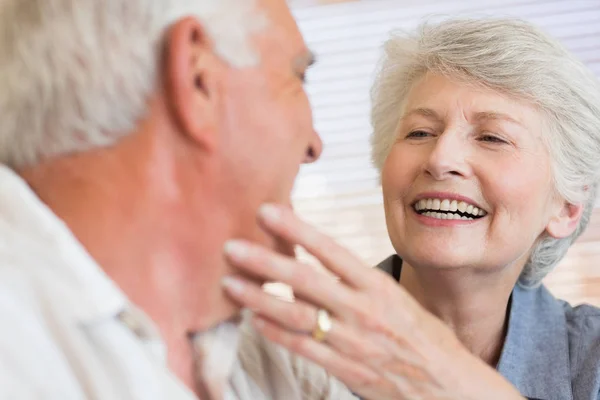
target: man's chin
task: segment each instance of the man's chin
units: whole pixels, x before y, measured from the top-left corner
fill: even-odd
[[[274,249],[281,254],[294,258],[296,257],[295,246],[279,238],[275,237],[274,239],[275,243]],[[293,211],[294,208],[290,199],[284,203],[280,204],[284,207],[286,207]]]
[[[265,229],[260,227],[261,232],[259,235],[263,237],[259,241],[259,243],[263,243],[266,247],[273,250],[282,255],[295,258],[296,254],[295,250],[295,246],[276,236],[269,234]],[[283,207],[287,207],[291,210],[293,210],[293,205],[292,207],[291,201],[277,203]]]

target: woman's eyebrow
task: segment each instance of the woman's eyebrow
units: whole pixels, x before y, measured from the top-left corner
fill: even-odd
[[[509,122],[524,127],[523,123],[507,114],[496,112],[491,112],[485,111],[487,112],[479,112],[474,115],[474,120],[478,122],[484,122],[492,120],[496,120]]]
[[[405,113],[401,118],[401,120],[407,118],[411,116],[420,116],[431,120],[435,122],[443,122],[443,118],[434,110],[429,108],[420,107],[418,108],[412,109]]]

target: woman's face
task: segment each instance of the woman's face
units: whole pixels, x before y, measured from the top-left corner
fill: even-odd
[[[396,141],[383,167],[382,180],[387,225],[391,240],[398,254],[413,266],[444,268],[467,267],[490,270],[512,266],[520,270],[526,261],[534,242],[564,210],[554,195],[549,155],[543,143],[541,115],[534,107],[490,90],[462,84],[430,73],[416,83],[409,95],[399,125]]]

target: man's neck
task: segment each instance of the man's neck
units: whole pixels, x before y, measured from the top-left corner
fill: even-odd
[[[220,281],[228,269],[220,250],[227,237],[226,221],[219,218],[213,204],[204,204],[205,208],[186,209],[191,199],[181,199],[158,186],[174,177],[159,175],[162,168],[154,168],[151,175],[136,164],[119,162],[107,150],[107,154],[90,155],[49,163],[21,173],[23,177],[37,194],[69,228],[99,265],[132,301],[153,319],[167,342],[182,340],[191,332],[205,330],[237,314],[239,309],[226,298],[220,286]]]
[[[402,265],[401,283],[412,296],[416,298],[419,303],[447,324],[455,333],[461,342],[474,354],[478,356],[489,364],[495,366],[500,356],[506,334],[508,303],[516,278],[507,273],[502,276],[488,277],[483,278],[477,277],[475,272],[462,270],[445,271],[441,270],[414,268],[406,262]]]

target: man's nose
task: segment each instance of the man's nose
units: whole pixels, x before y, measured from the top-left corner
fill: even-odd
[[[315,130],[313,133],[311,140],[308,145],[305,156],[304,163],[312,163],[319,159],[321,155],[323,147],[322,141],[319,135]]]

